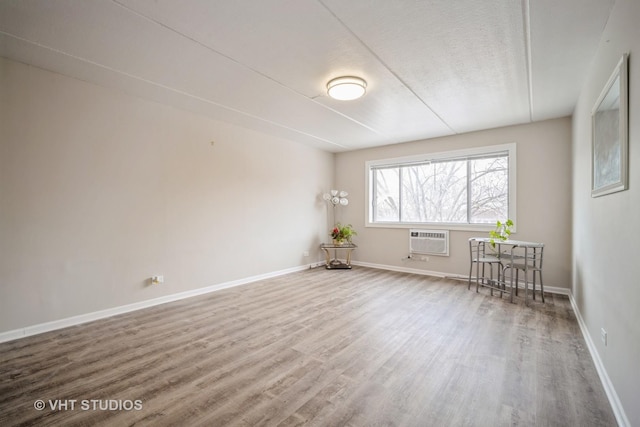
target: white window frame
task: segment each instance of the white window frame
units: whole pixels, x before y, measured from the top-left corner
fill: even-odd
[[[508,196],[509,210],[508,219],[513,220],[517,225],[516,216],[516,178],[517,174],[516,165],[516,143],[503,144],[456,150],[385,159],[372,160],[365,162],[365,192],[366,196],[365,207],[365,226],[379,228],[411,228],[428,227],[432,229],[462,230],[473,231],[486,231],[496,227],[492,224],[470,224],[435,222],[372,222],[372,214],[373,190],[371,180],[371,170],[376,167],[383,166],[397,166],[420,162],[478,156],[507,151],[509,172],[508,181],[509,192]]]

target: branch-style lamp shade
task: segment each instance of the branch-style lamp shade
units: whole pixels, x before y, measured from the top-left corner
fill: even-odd
[[[342,100],[344,101],[353,100],[361,97],[365,94],[367,85],[366,81],[358,77],[350,76],[345,76],[332,79],[327,84],[327,92],[330,97],[337,100]]]
[[[330,193],[326,193],[323,195],[323,199],[331,203],[334,207],[339,205],[344,206],[348,205],[348,198],[347,200],[348,193],[345,191],[331,190]]]

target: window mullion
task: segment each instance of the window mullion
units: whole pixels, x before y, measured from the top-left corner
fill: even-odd
[[[404,168],[403,167],[399,167],[399,172],[398,174],[399,178],[398,183],[399,181],[398,202],[398,211],[399,215],[398,220],[401,224],[402,220],[403,214],[402,210],[403,202],[402,190],[403,178],[403,172]]]
[[[471,202],[472,198],[471,189],[472,188],[471,183],[471,160],[467,160],[467,195],[467,224],[471,224],[471,206],[472,206]]]

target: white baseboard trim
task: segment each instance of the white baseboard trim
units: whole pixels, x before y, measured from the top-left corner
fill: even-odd
[[[324,267],[326,266],[326,262],[324,261],[320,261],[318,262],[314,262],[316,263],[309,264],[309,268],[312,269],[320,267]]]
[[[300,266],[232,281],[169,295],[125,305],[48,322],[29,326],[5,332],[0,332],[0,343],[52,331],[85,323],[146,308],[212,292],[258,281],[312,268],[313,265],[306,265]]]
[[[367,267],[386,270],[424,275],[457,280],[468,281],[468,276],[466,275],[452,274],[434,271],[419,269],[395,266],[371,263],[356,261],[352,261],[352,264]],[[570,289],[566,288],[549,286],[545,286],[545,293],[550,293],[570,296]],[[520,288],[524,289],[524,282],[520,282]],[[531,289],[531,284],[528,288]]]
[[[586,324],[583,319],[571,292],[569,298],[581,331],[598,373],[615,416],[617,422],[620,427],[630,427],[631,425],[627,417],[621,402],[610,379],[593,341],[588,331]]]
[[[352,261],[353,265],[385,270],[401,272],[423,275],[432,276],[443,278],[449,275],[445,273],[439,272],[420,269],[411,268],[379,264],[357,261]]]

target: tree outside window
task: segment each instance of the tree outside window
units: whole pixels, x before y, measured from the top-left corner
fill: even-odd
[[[374,223],[435,223],[458,224],[492,224],[509,216],[509,150],[472,156],[446,158],[442,157],[432,160],[413,162],[402,162],[380,166],[369,166],[372,201],[370,220]]]

